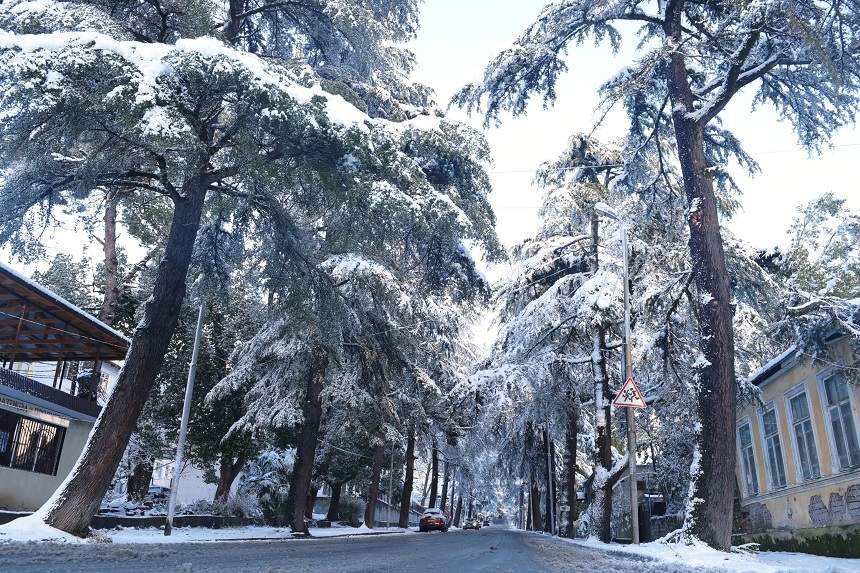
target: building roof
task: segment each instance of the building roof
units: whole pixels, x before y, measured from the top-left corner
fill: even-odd
[[[13,362],[52,361],[120,360],[124,358],[131,342],[124,335],[58,295],[37,284],[0,261],[0,359]]]
[[[793,345],[785,351],[774,357],[748,377],[748,381],[754,385],[759,386],[784,369],[793,361],[798,349],[796,345]]]
[[[761,386],[767,383],[777,375],[793,367],[798,357],[803,354],[802,350],[796,343],[783,352],[775,356],[747,378],[747,381],[757,386]],[[841,330],[835,327],[824,336],[824,341],[827,345],[833,343],[845,337],[845,333]]]

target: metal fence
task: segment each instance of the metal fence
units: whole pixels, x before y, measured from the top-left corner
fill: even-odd
[[[0,367],[0,385],[51,403],[69,410],[94,418],[98,416],[101,410],[100,406],[95,402],[69,394],[6,369]]]

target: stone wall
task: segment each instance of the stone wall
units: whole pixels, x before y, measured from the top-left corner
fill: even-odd
[[[818,555],[848,558],[860,558],[860,525],[813,528],[775,531],[755,534],[742,534],[733,536],[733,545],[739,545],[749,543],[756,543],[760,545],[760,549],[766,551],[783,551],[808,553]]]

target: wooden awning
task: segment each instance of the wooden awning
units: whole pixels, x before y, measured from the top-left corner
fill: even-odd
[[[64,299],[25,277],[4,263],[0,262],[0,360],[13,362],[56,361],[120,360],[125,358],[130,342],[125,336]]]

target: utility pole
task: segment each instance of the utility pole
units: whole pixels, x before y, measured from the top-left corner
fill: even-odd
[[[391,527],[391,516],[393,504],[393,482],[394,460],[395,445],[392,441],[391,459],[389,479],[388,506],[388,511],[387,528],[390,529]]]
[[[171,481],[171,485],[167,516],[164,533],[165,536],[171,536],[180,471],[183,462],[184,450],[190,413],[199,349],[203,321],[204,307],[201,302],[199,310],[195,333],[192,355],[188,374],[178,441],[173,475]]]
[[[551,536],[555,534],[554,495],[554,482],[553,478],[550,442],[551,438],[549,428],[549,424],[547,421],[545,434],[546,438],[547,466],[547,499],[548,517],[547,521],[549,526]]]
[[[632,532],[632,544],[640,544],[640,536],[638,518],[638,487],[636,475],[637,463],[636,459],[637,445],[635,409],[627,407],[626,410],[627,424],[628,474],[630,485],[631,520]],[[623,285],[624,317],[624,336],[623,340],[625,369],[625,381],[633,378],[630,320],[629,277],[627,234],[625,225],[620,223],[623,255]]]
[[[596,211],[613,219],[619,224],[621,237],[623,256],[623,293],[624,315],[624,334],[623,338],[625,377],[625,383],[633,378],[632,354],[630,324],[629,275],[629,262],[626,226],[618,214],[602,203],[598,203],[595,207]],[[636,479],[636,456],[637,446],[635,408],[626,407],[627,433],[628,471],[631,511],[632,544],[640,544],[638,516],[638,485]]]

